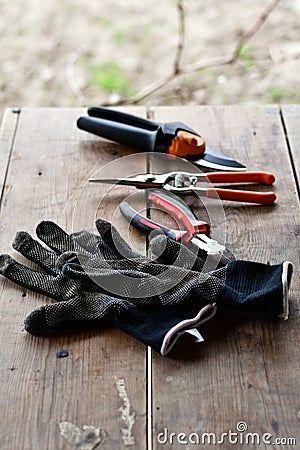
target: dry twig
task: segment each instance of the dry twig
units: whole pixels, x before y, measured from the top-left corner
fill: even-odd
[[[175,58],[174,63],[174,72],[173,70],[174,75],[179,75],[181,70],[181,61],[184,48],[185,32],[185,19],[184,0],[178,0],[177,3],[177,7],[179,19],[179,25],[178,40]]]
[[[178,0],[177,5],[179,20],[179,25],[178,42],[174,61],[173,70],[171,73],[159,79],[133,96],[121,99],[114,105],[137,104],[178,77],[184,75],[199,71],[204,69],[216,67],[225,65],[234,64],[239,58],[241,50],[245,45],[258,31],[278,4],[279,4],[280,0],[271,0],[270,2],[254,22],[242,35],[237,42],[232,53],[228,55],[221,56],[198,62],[181,67],[181,60],[184,49],[185,27],[185,12],[183,4],[184,0]],[[104,106],[111,106],[111,104],[104,104]]]

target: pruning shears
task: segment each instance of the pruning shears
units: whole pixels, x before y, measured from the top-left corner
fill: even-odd
[[[145,152],[158,152],[165,153],[189,159],[194,165],[209,168],[213,170],[240,171],[246,171],[246,166],[232,159],[218,153],[209,148],[202,137],[193,129],[181,122],[176,122],[158,123],[136,116],[122,112],[102,107],[90,107],[87,112],[89,116],[82,116],[77,121],[78,128],[104,138],[139,149]]]

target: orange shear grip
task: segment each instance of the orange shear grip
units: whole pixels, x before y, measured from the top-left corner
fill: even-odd
[[[184,157],[192,155],[199,155],[203,153],[205,149],[205,141],[201,137],[186,131],[180,130],[172,141],[172,145],[167,148],[167,153],[177,156]]]

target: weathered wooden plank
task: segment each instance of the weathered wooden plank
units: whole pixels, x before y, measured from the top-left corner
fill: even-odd
[[[101,449],[116,449],[127,448],[126,433],[134,448],[144,449],[146,445],[146,363],[144,346],[116,330],[91,330],[70,335],[47,338],[33,337],[22,331],[23,320],[33,309],[50,300],[42,296],[25,291],[0,277],[0,301],[1,315],[0,340],[1,344],[0,365],[0,400],[2,415],[1,426],[1,448],[32,450],[39,449],[57,450],[75,448],[66,438],[72,423],[82,431],[82,427],[89,426],[102,429],[105,436],[101,442]],[[129,155],[132,151],[79,131],[75,125],[76,118],[85,111],[72,109],[24,109],[21,113],[14,142],[3,201],[0,243],[1,252],[7,252],[22,260],[11,248],[11,243],[17,230],[24,229],[33,234],[36,224],[42,220],[54,220],[70,232],[85,222],[91,229],[98,212],[83,206],[82,198],[86,194],[86,204],[98,205],[98,190],[85,188],[88,178],[99,168],[123,155]],[[113,216],[119,200],[116,196],[105,206],[105,218],[110,220]],[[57,355],[60,350],[68,351],[68,357],[58,359]],[[129,110],[144,116],[143,107]],[[9,134],[2,136],[2,141],[9,141]],[[1,152],[6,152],[6,147],[2,145]],[[139,236],[138,245],[144,246]],[[92,216],[84,216],[87,210]],[[120,219],[115,217],[116,226]],[[145,169],[142,161],[141,172]]]
[[[239,421],[245,422],[249,433],[259,433],[260,448],[270,447],[261,441],[264,433],[271,433],[271,442],[280,437],[300,439],[299,430],[299,389],[298,385],[299,371],[299,268],[299,208],[293,176],[278,107],[274,106],[257,107],[252,106],[153,108],[153,114],[156,121],[181,120],[201,132],[210,146],[247,164],[249,170],[267,170],[276,174],[277,181],[274,187],[278,196],[277,204],[273,206],[261,206],[223,202],[225,221],[212,229],[213,236],[219,225],[226,228],[226,244],[239,258],[275,264],[290,259],[296,266],[290,297],[291,301],[291,312],[289,321],[248,319],[225,316],[220,313],[201,329],[206,342],[191,346],[190,342],[183,341],[169,358],[163,358],[153,352],[153,444],[155,449],[172,448],[184,448],[183,442],[191,437],[194,443],[205,432],[215,433],[209,439],[221,439],[221,433],[237,432],[239,440],[246,436],[236,428]],[[198,200],[192,204],[199,218],[204,212]],[[225,448],[233,446],[227,435],[223,436]],[[244,441],[239,441],[238,448],[248,448]],[[210,448],[207,435],[203,448]]]
[[[14,140],[17,128],[18,121],[19,115],[19,110],[7,109],[4,114],[2,125],[1,124],[0,137],[1,156],[0,165],[0,208],[2,203],[4,185],[9,163]]]
[[[300,121],[300,105],[282,105],[282,116],[285,128],[286,128],[288,143],[290,147],[291,155],[295,169],[298,182],[298,187],[299,189],[300,175],[300,129],[299,125]]]
[[[122,448],[121,428],[127,427],[118,410],[128,399],[132,405],[128,413],[137,412],[133,428],[134,448],[146,448],[145,400],[146,392],[144,347],[116,331],[107,330],[51,339],[32,338],[21,332],[21,324],[27,313],[44,302],[41,296],[25,293],[1,278],[0,285],[1,307],[1,407],[6,413],[1,425],[1,441],[5,448],[45,448],[66,449],[71,447],[60,434],[59,422],[67,429],[71,422],[78,426],[91,425],[106,430],[107,435],[100,444],[102,448]],[[202,329],[206,342],[199,348],[183,342],[178,347],[175,360],[153,355],[153,378],[154,448],[167,448],[157,442],[158,433],[168,428],[168,433],[174,432],[172,448],[183,448],[176,440],[180,432],[191,433],[236,431],[237,420],[245,420],[249,432],[270,432],[275,437],[297,437],[299,410],[297,403],[299,360],[298,312],[299,284],[296,271],[291,296],[291,317],[288,322],[266,321],[243,321],[218,315],[215,320]],[[89,228],[93,219],[100,216],[112,221],[124,231],[126,226],[118,214],[117,203],[133,191],[103,192],[100,187],[86,188],[87,178],[118,156],[129,154],[130,150],[74,131],[74,123],[80,112],[76,110],[24,110],[13,147],[12,163],[8,173],[1,222],[1,250],[11,252],[10,244],[16,231],[23,228],[33,233],[35,224],[43,218],[54,219],[70,231],[84,225]],[[298,268],[297,239],[299,216],[294,184],[277,107],[255,108],[159,108],[154,110],[156,120],[182,120],[201,131],[210,145],[247,163],[251,169],[268,169],[279,175],[276,188],[279,198],[278,207],[261,207],[226,203],[218,216],[219,206],[209,205],[209,211],[191,198],[187,199],[199,217],[208,216],[213,218],[213,236],[223,238],[224,216],[227,233],[226,243],[239,257],[273,263],[290,258]],[[144,248],[142,237],[129,230],[135,245]],[[57,359],[57,350],[69,350],[69,358]],[[134,196],[130,198],[142,207],[143,198]],[[137,171],[136,161],[126,166],[128,170]],[[132,110],[143,116],[143,109]]]

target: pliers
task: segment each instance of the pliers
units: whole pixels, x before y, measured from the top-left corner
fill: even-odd
[[[119,206],[121,213],[131,225],[143,233],[147,235],[154,231],[160,231],[171,239],[182,243],[198,253],[199,251],[217,259],[218,264],[225,265],[229,262],[235,260],[234,255],[223,245],[209,237],[210,231],[210,227],[209,223],[197,219],[197,218],[189,208],[186,203],[175,198],[169,193],[156,190],[151,190],[148,200],[159,207],[159,208],[168,212],[182,223],[188,231],[171,229],[160,224],[142,215],[135,210],[124,200]]]
[[[224,200],[264,204],[272,204],[276,199],[276,194],[273,192],[258,192],[243,190],[229,189],[209,187],[201,187],[196,184],[200,181],[208,181],[212,183],[259,183],[268,185],[272,185],[275,181],[275,176],[267,172],[229,172],[193,173],[175,171],[158,175],[149,173],[136,175],[131,177],[109,178],[90,178],[88,182],[100,183],[117,184],[129,186],[133,186],[139,189],[158,188],[165,190],[178,195],[195,193],[202,196]]]
[[[129,146],[140,149],[145,152],[160,152],[190,159],[194,165],[206,167],[215,170],[245,171],[246,167],[242,164],[230,158],[224,156],[214,151],[207,146],[203,138],[193,129],[181,122],[177,122],[159,123],[148,120],[126,113],[101,107],[89,107],[87,116],[78,117],[77,124],[78,128],[104,138]]]

